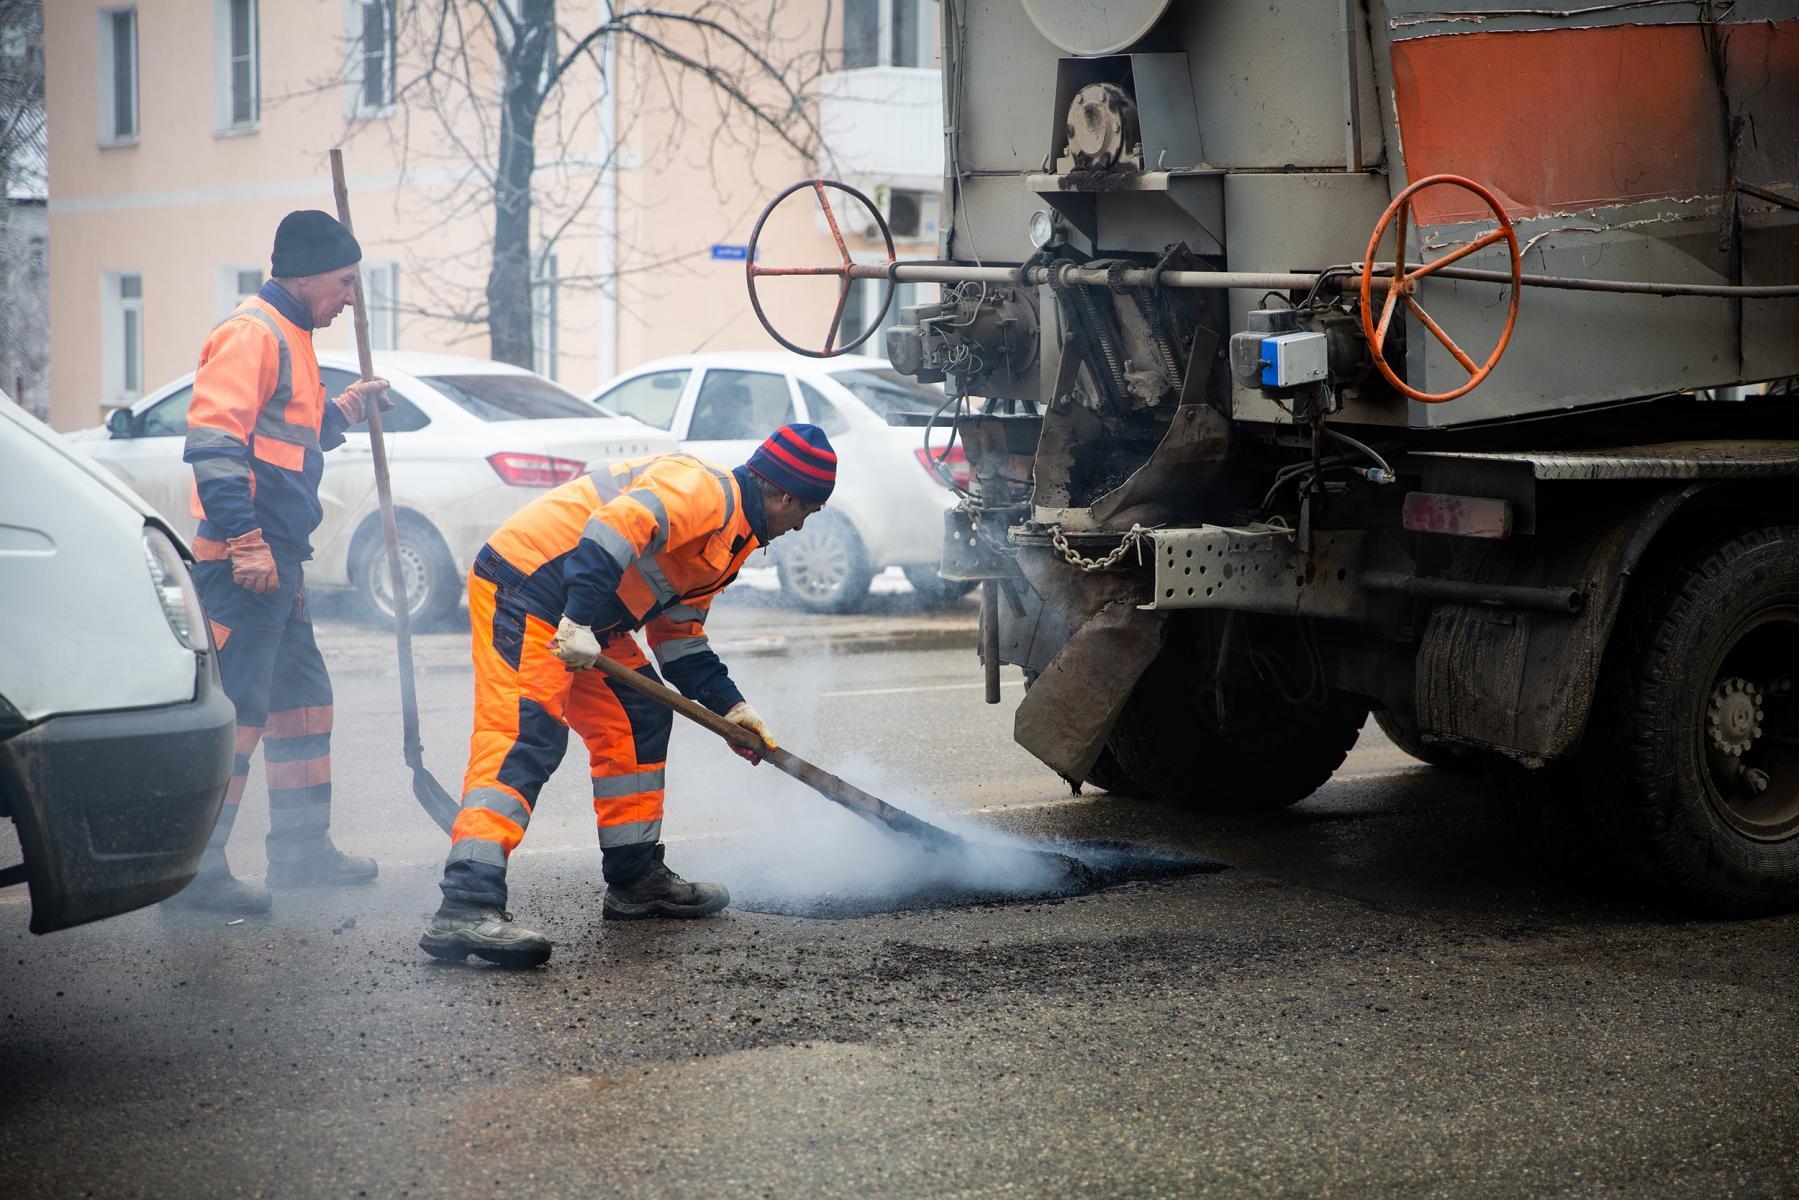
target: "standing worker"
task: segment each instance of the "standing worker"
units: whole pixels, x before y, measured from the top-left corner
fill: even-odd
[[[350,231],[321,210],[288,213],[275,232],[270,281],[212,330],[202,351],[189,412],[184,458],[195,469],[194,514],[201,519],[193,544],[199,590],[216,644],[224,689],[236,708],[236,762],[221,812],[194,881],[168,903],[177,907],[236,913],[264,913],[272,906],[268,890],[232,876],[224,852],[258,741],[263,743],[270,804],[267,881],[272,888],[368,883],[378,875],[373,859],[343,854],[330,841],[332,689],[304,602],[302,563],[311,556],[310,536],[323,515],[318,493],[323,452],[344,442],[344,430],[363,421],[369,401],[385,402],[386,380],[359,381],[328,404],[311,337],[355,301],[360,247]]]
[[[516,923],[507,911],[507,857],[521,842],[542,786],[563,758],[570,727],[586,741],[606,891],[602,911],[607,918],[704,917],[725,908],[730,898],[722,885],[688,882],[664,865],[661,832],[665,762],[672,717],[668,708],[589,669],[601,653],[653,679],[659,678],[631,634],[641,627],[666,678],[685,696],[776,745],[761,718],[745,700],[705,636],[704,623],[714,596],[731,583],[749,554],[802,524],[825,505],[834,487],[837,459],[824,432],[811,424],[780,427],[740,466],[728,471],[682,453],[628,461],[560,486],[523,508],[500,527],[476,558],[469,581],[475,684],[475,726],[462,800],[440,886],[444,898],[419,943],[433,956],[460,961],[470,953],[504,966],[536,966],[552,953],[549,939]]]

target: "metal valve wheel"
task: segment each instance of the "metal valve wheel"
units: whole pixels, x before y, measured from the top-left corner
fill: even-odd
[[[1515,230],[1494,195],[1478,183],[1456,175],[1436,174],[1410,184],[1391,202],[1373,231],[1362,267],[1360,286],[1362,328],[1376,367],[1395,389],[1421,403],[1442,403],[1466,395],[1488,377],[1508,345],[1517,317],[1522,269],[1521,254]],[[1419,281],[1503,239],[1509,248],[1510,298],[1505,326],[1493,349],[1484,362],[1477,365],[1415,299]],[[1447,254],[1408,271],[1405,261],[1407,233],[1411,221],[1413,197],[1425,188],[1452,185],[1474,193],[1484,202],[1498,223],[1498,228]],[[1385,342],[1401,301],[1471,375],[1465,385],[1447,392],[1431,393],[1410,386],[1395,373],[1384,356]],[[1392,273],[1377,320],[1371,298],[1379,245],[1389,226],[1395,226],[1396,246]]]
[[[894,298],[894,282],[888,269],[896,262],[894,243],[889,227],[874,203],[861,191],[835,180],[812,179],[799,181],[783,190],[768,203],[755,223],[747,248],[746,276],[751,306],[762,326],[777,343],[794,352],[813,358],[833,358],[854,350],[878,330]],[[757,248],[764,226],[775,209],[790,196],[808,188],[813,190],[840,253],[841,264],[821,267],[764,267],[757,265]],[[804,277],[835,276],[841,279],[836,305],[821,351],[800,346],[781,334],[766,315],[758,294],[757,279],[767,277]],[[827,194],[827,189],[837,189],[861,204],[873,218],[886,246],[885,264],[854,264]],[[856,279],[874,278],[883,280],[882,301],[867,328],[852,340],[836,346],[850,289]]]

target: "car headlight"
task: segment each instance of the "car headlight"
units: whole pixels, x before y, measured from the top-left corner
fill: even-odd
[[[147,526],[142,536],[148,570],[164,614],[172,632],[183,645],[196,652],[205,652],[211,647],[203,611],[190,573],[176,546],[167,535],[155,527]]]

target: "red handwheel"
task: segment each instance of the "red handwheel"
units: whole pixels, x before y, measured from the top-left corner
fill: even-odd
[[[876,206],[865,194],[841,182],[819,179],[800,180],[782,191],[769,202],[755,223],[747,249],[746,277],[752,308],[760,323],[774,340],[787,349],[812,358],[830,358],[853,351],[878,330],[894,297],[894,284],[888,269],[896,260],[894,243],[888,226]],[[805,189],[813,189],[841,257],[840,264],[821,267],[762,267],[757,264],[757,248],[764,226],[775,209],[788,197]],[[799,346],[781,334],[766,315],[758,294],[757,279],[771,276],[802,277],[835,276],[841,279],[836,305],[822,351]],[[886,245],[885,264],[854,264],[825,189],[836,189],[863,205],[872,216]],[[851,341],[836,346],[846,302],[855,279],[876,278],[884,280],[882,301],[867,328]]]
[[[1456,175],[1438,173],[1408,185],[1390,204],[1373,231],[1362,267],[1360,286],[1361,322],[1376,367],[1393,386],[1407,396],[1422,403],[1442,403],[1466,395],[1488,377],[1508,345],[1517,317],[1522,269],[1521,254],[1514,228],[1496,198],[1482,185]],[[1510,267],[1510,301],[1505,326],[1493,350],[1482,364],[1476,364],[1414,298],[1420,280],[1503,239],[1508,244]],[[1498,223],[1498,228],[1435,260],[1407,271],[1405,261],[1407,230],[1411,223],[1413,197],[1425,188],[1451,185],[1474,193],[1484,202]],[[1385,341],[1401,301],[1471,375],[1462,387],[1444,393],[1427,393],[1409,385],[1395,374],[1384,355]],[[1393,273],[1377,320],[1371,298],[1378,247],[1390,224],[1397,226]]]

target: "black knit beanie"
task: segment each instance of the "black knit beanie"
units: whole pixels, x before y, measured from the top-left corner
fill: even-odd
[[[362,253],[359,243],[345,227],[327,213],[317,210],[293,211],[281,220],[276,232],[272,256],[271,275],[275,278],[297,278],[326,273],[361,261]]]

